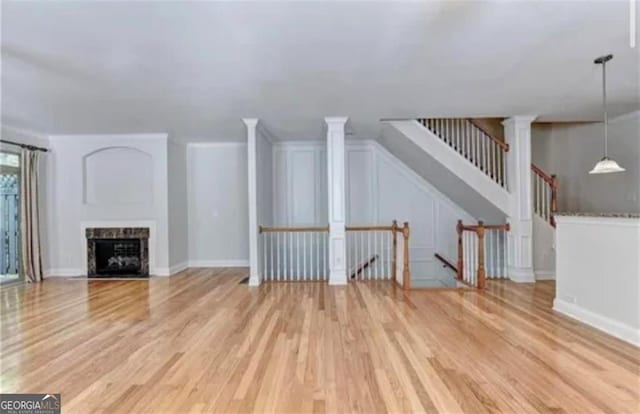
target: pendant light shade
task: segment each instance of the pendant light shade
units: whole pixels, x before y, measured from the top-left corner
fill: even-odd
[[[602,174],[618,172],[624,172],[625,170],[624,168],[620,167],[616,161],[611,159],[606,156],[599,161],[589,173],[590,174]]]
[[[604,140],[604,156],[594,167],[588,174],[602,174],[620,172],[626,171],[616,161],[608,157],[608,120],[606,96],[606,63],[612,59],[613,55],[609,54],[609,55],[599,57],[594,60],[594,63],[602,65],[603,107]]]

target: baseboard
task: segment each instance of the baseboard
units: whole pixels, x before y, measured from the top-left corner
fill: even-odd
[[[151,271],[150,269],[150,276],[167,277],[171,275],[171,269],[168,267],[164,267],[160,268],[156,268]]]
[[[516,268],[509,268],[509,279],[514,282],[519,283],[535,283],[536,279],[534,274],[532,270]]]
[[[189,261],[187,266],[191,268],[196,267],[206,268],[213,267],[249,267],[249,260],[197,260],[195,261]]]
[[[52,277],[74,277],[83,275],[83,269],[67,268],[54,268],[52,269],[47,269],[43,272],[45,278]]]
[[[603,316],[572,303],[556,298],[553,305],[554,310],[593,327],[617,338],[640,347],[640,329],[638,329],[610,318]]]
[[[551,270],[536,270],[534,271],[535,275],[535,279],[540,281],[547,280],[555,280],[555,271]]]
[[[175,265],[170,267],[169,270],[171,275],[174,275],[185,270],[189,267],[189,264],[186,260],[185,262],[179,263]]]

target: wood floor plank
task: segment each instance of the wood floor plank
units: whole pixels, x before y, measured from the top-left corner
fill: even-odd
[[[90,281],[50,279],[41,284],[0,287],[0,392],[24,392],[61,393],[64,413],[334,413],[341,412],[378,413],[424,412],[445,413],[640,413],[640,349],[552,311],[554,282],[521,285],[506,281],[490,281],[486,290],[403,291],[384,281],[356,282],[339,288],[320,283],[272,283],[254,289],[238,282],[248,274],[245,268],[191,269],[170,278],[154,278],[148,281]]]

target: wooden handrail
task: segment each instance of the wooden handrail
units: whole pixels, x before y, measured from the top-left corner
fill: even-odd
[[[391,226],[345,226],[345,230],[348,231],[393,231],[395,227]]]
[[[539,167],[532,163],[531,166],[532,171],[546,183],[549,185],[551,195],[549,211],[551,213],[549,218],[550,224],[554,227],[556,226],[554,213],[558,212],[557,211],[557,206],[558,180],[556,174],[548,174]]]
[[[536,165],[532,163],[531,166],[532,171],[550,185],[553,185],[554,183],[553,175],[550,175],[545,172],[539,167]]]
[[[482,225],[482,227],[486,230],[503,230],[510,231],[510,226],[509,222],[504,224]],[[480,225],[462,225],[462,230],[464,231],[468,231],[477,232],[480,227]]]
[[[506,152],[508,152],[510,148],[509,144],[501,140],[500,140],[489,133],[472,118],[466,118],[469,122],[479,129],[487,136],[492,140]]]
[[[318,226],[296,227],[277,227],[259,226],[259,233],[278,232],[329,232],[329,226]]]
[[[444,264],[444,267],[447,267],[457,273],[458,271],[456,267],[448,260],[441,255],[437,253],[435,253],[434,256]]]

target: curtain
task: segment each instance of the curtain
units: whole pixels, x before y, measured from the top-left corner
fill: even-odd
[[[39,152],[35,150],[23,149],[21,155],[21,175],[20,198],[21,206],[20,210],[21,214],[20,218],[21,238],[21,255],[22,271],[25,277],[28,282],[39,282],[43,279],[41,259],[41,252],[40,239],[38,175],[39,159]]]

